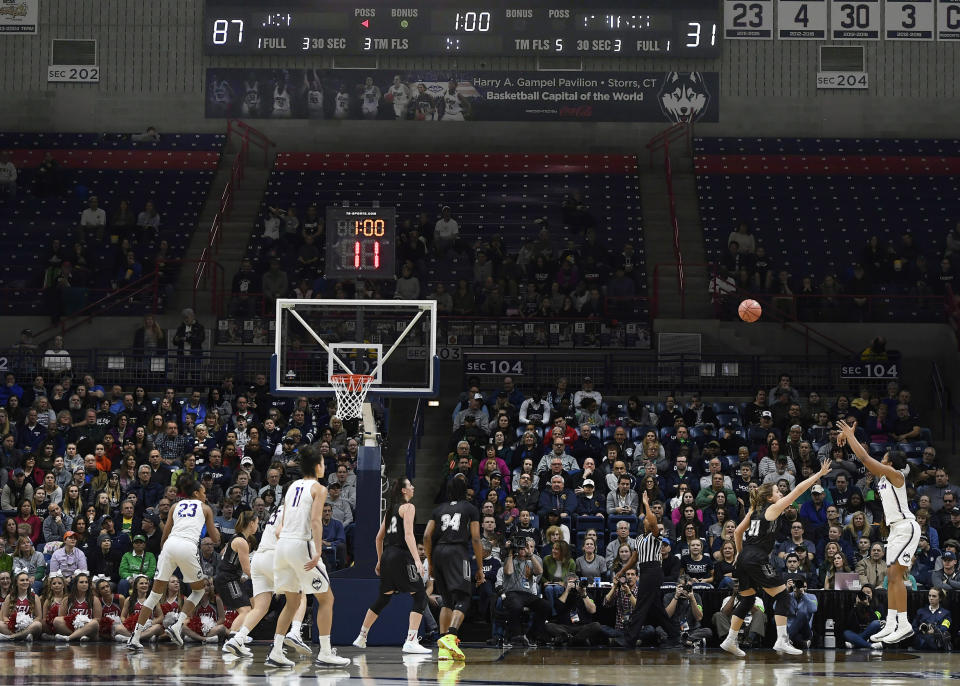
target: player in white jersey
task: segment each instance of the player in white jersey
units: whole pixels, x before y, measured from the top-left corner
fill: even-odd
[[[411,97],[409,86],[401,80],[400,76],[396,75],[393,80],[392,84],[388,90],[387,97],[388,101],[392,102],[396,119],[407,119],[407,111]]]
[[[182,479],[178,487],[190,497],[179,501],[171,508],[161,538],[161,550],[151,593],[141,608],[137,624],[127,646],[131,650],[143,650],[139,638],[144,626],[165,593],[169,581],[175,570],[179,567],[184,583],[190,586],[192,593],[186,598],[175,623],[166,630],[172,641],[179,646],[183,645],[182,628],[193,613],[204,595],[205,587],[199,552],[199,544],[204,527],[215,546],[220,544],[220,535],[215,526],[212,510],[206,503],[206,493],[203,485],[190,479]]]
[[[244,94],[241,109],[243,117],[256,117],[260,115],[260,93],[259,84],[251,72],[249,79],[244,82]]]
[[[458,83],[455,79],[451,79],[448,84],[448,90],[443,95],[442,100],[443,108],[442,121],[465,121],[465,112],[469,111],[469,104],[464,97],[457,92],[457,87]]]
[[[224,643],[223,652],[240,657],[252,657],[252,653],[245,645],[246,638],[268,612],[274,590],[274,560],[283,506],[282,500],[279,506],[270,514],[264,527],[258,547],[252,557],[251,568],[251,580],[253,589],[252,608],[245,617],[242,625],[235,634]],[[302,654],[308,655],[312,653],[310,648],[302,639],[300,631],[306,608],[306,596],[303,595],[291,628],[284,640],[285,646],[293,648]]]
[[[309,119],[320,119],[324,118],[324,100],[322,83],[314,68],[312,71],[312,79],[308,78],[306,69],[304,72],[304,90],[306,98],[306,107]]]
[[[301,450],[299,457],[301,472],[305,477],[288,484],[286,489],[280,527],[274,559],[274,592],[286,595],[286,604],[277,621],[273,647],[265,662],[269,667],[289,667],[295,664],[284,656],[283,647],[286,635],[302,598],[308,593],[313,593],[317,604],[317,627],[320,650],[314,665],[324,667],[349,665],[350,659],[338,656],[330,644],[330,633],[334,600],[328,575],[322,560],[322,512],[328,489],[317,481],[324,476],[324,456],[316,445],[311,445]]]
[[[886,552],[888,593],[888,610],[885,624],[882,630],[870,637],[870,642],[894,645],[914,635],[913,629],[907,617],[907,596],[904,579],[919,543],[921,529],[908,505],[905,474],[908,466],[905,453],[898,450],[888,450],[879,462],[871,456],[855,437],[856,421],[852,426],[840,420],[837,425],[842,434],[838,438],[838,444],[846,443],[869,471],[878,478],[876,489],[883,507],[885,520],[889,530]]]
[[[374,83],[372,77],[367,77],[364,84],[361,97],[362,101],[361,109],[363,117],[367,119],[375,119],[377,116],[381,95],[381,91]]]
[[[291,106],[292,107],[290,90],[287,84],[286,71],[276,82],[273,95],[273,103],[272,118],[290,118],[292,114]]]
[[[334,118],[339,119],[345,119],[349,117],[351,96],[345,84],[342,84],[335,98]]]
[[[233,90],[229,82],[225,79],[221,79],[217,75],[213,75],[210,86],[210,98],[212,106],[218,114],[224,116],[229,115],[234,96]]]

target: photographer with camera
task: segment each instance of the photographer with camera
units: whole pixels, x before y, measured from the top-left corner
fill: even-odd
[[[529,637],[536,637],[542,633],[544,624],[550,612],[550,605],[539,596],[537,579],[543,572],[542,564],[532,551],[533,540],[522,536],[513,536],[504,543],[503,580],[503,608],[507,615],[507,626],[510,643],[518,647],[535,647],[537,643]],[[523,633],[521,622],[523,608],[529,608],[534,616],[529,636]]]
[[[803,645],[813,639],[813,621],[818,605],[818,599],[812,594],[806,592],[807,583],[802,576],[786,580],[786,589],[789,595],[789,605],[787,629],[789,638],[794,645]]]
[[[704,651],[706,647],[706,641],[712,634],[711,629],[700,626],[703,619],[702,599],[693,590],[693,579],[685,573],[680,575],[677,585],[673,592],[663,595],[666,615],[671,618],[680,633],[681,641],[683,645]]]
[[[874,599],[874,588],[867,583],[857,593],[854,607],[848,616],[843,638],[849,648],[866,648],[881,649],[883,644],[870,642],[869,637],[881,629],[883,616],[876,606]]]
[[[553,645],[587,646],[605,644],[605,633],[601,625],[595,619],[596,605],[587,592],[589,582],[586,578],[581,580],[576,574],[571,574],[566,577],[563,593],[555,600],[556,611],[552,619],[545,624],[545,633],[552,638]]]
[[[614,605],[616,610],[614,628],[618,631],[623,632],[627,622],[637,603],[638,585],[638,575],[636,569],[628,569],[623,576],[615,577],[610,589],[603,599],[603,604],[607,607]]]
[[[951,623],[952,617],[950,611],[942,607],[941,603],[946,597],[946,592],[940,588],[931,588],[928,592],[928,606],[920,608],[914,618],[913,625],[915,632],[913,644],[916,649],[943,652],[948,652],[952,649]]]

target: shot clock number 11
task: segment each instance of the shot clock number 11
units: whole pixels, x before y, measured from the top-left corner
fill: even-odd
[[[366,218],[354,220],[354,268],[359,270],[365,261],[364,252],[365,247],[369,254],[365,259],[372,263],[373,269],[379,269],[381,262],[381,241],[376,239],[384,237],[386,221],[381,218]],[[364,241],[363,238],[375,238],[371,241]]]
[[[327,254],[325,262],[325,276],[335,278],[393,279],[395,275],[395,245],[396,215],[395,208],[327,207]]]

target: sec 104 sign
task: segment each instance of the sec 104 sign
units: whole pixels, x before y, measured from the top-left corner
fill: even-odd
[[[492,374],[513,375],[518,376],[524,374],[524,367],[523,360],[517,359],[495,358],[482,359],[480,358],[472,358],[466,361],[466,373],[471,374]]]
[[[899,375],[898,362],[885,361],[887,362],[855,362],[841,366],[841,378],[848,379],[897,379]]]

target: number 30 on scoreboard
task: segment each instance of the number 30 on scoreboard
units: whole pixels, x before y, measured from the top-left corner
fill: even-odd
[[[779,0],[777,7],[777,35],[779,39],[794,40],[823,40],[827,38],[828,18],[828,11],[827,0]]]

